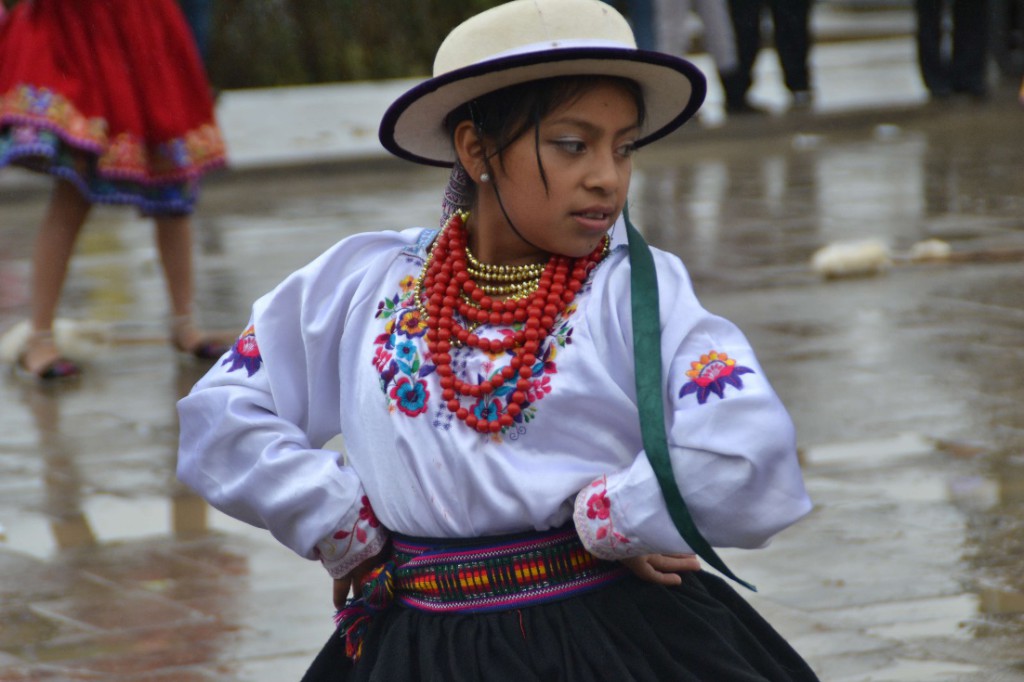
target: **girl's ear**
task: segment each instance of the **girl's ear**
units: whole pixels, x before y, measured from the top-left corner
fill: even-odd
[[[480,176],[487,171],[484,146],[476,129],[470,120],[464,120],[457,125],[453,134],[453,141],[455,152],[459,160],[474,182],[479,182]]]

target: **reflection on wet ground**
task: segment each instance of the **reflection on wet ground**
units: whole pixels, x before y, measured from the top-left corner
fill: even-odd
[[[998,254],[1024,251],[1024,147],[1019,143],[1020,111],[994,105],[967,111],[941,110],[896,126],[668,146],[641,154],[631,197],[633,216],[652,242],[685,258],[705,306],[740,323],[797,422],[807,480],[818,509],[760,553],[727,552],[729,563],[763,590],[751,598],[829,680],[1024,680],[1024,315],[1024,263]],[[123,210],[99,209],[86,231],[71,273],[63,315],[100,325],[81,385],[45,392],[4,378],[0,393],[0,680],[295,680],[330,629],[329,582],[318,567],[293,557],[266,537],[209,509],[174,481],[175,403],[203,369],[176,363],[164,336],[163,291],[148,226]],[[369,228],[433,223],[444,173],[384,167],[222,179],[208,186],[199,220],[199,307],[208,326],[239,331],[253,299],[339,238]],[[897,253],[926,238],[941,238],[963,257],[951,263],[895,264],[880,276],[825,281],[807,266],[812,253],[826,244],[865,238],[881,240]],[[29,243],[44,200],[33,193],[5,202],[0,262],[0,332],[26,315]]]

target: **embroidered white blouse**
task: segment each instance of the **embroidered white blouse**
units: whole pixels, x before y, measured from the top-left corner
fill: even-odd
[[[303,557],[320,559],[333,577],[340,577],[382,548],[390,531],[422,537],[474,537],[552,528],[573,521],[587,549],[601,558],[616,559],[652,552],[691,553],[674,527],[641,444],[634,386],[628,255],[621,223],[612,249],[549,335],[534,367],[526,402],[513,428],[481,436],[454,417],[440,398],[438,378],[425,347],[426,324],[415,302],[415,284],[435,230],[365,233],[345,239],[254,304],[250,325],[233,347],[179,404],[181,430],[178,475],[216,507],[234,517],[265,529]],[[682,262],[674,256],[654,249],[661,299],[663,385],[670,452],[678,485],[701,533],[713,546],[758,547],[811,510],[796,457],[794,427],[743,335],[733,324],[701,308]],[[452,367],[465,380],[476,382],[500,372],[512,356],[461,349],[452,351]],[[463,405],[487,417],[512,392],[509,384],[485,400],[463,399]],[[322,447],[339,433],[345,438],[346,456]],[[494,339],[510,329],[484,326],[477,333]]]

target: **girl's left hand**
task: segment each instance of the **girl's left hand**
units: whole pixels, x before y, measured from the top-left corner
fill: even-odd
[[[686,571],[698,571],[702,569],[699,559],[694,555],[647,554],[622,560],[621,563],[631,570],[636,576],[646,581],[667,586],[673,586],[681,584],[682,580],[678,573]]]
[[[343,578],[333,579],[333,602],[336,609],[340,610],[345,607],[351,590],[354,586],[356,597],[360,594],[367,575],[371,570],[384,562],[388,552],[387,547],[378,554],[362,562]]]

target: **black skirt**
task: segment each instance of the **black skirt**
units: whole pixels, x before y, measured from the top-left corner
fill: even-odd
[[[396,606],[376,617],[368,632],[360,659],[356,664],[346,657],[344,642],[335,632],[302,678],[304,682],[370,681],[379,682],[603,682],[753,682],[816,681],[816,675],[786,641],[725,581],[707,572],[684,573],[682,586],[659,586],[630,576],[604,588],[561,601],[514,610],[477,614],[435,614]]]

